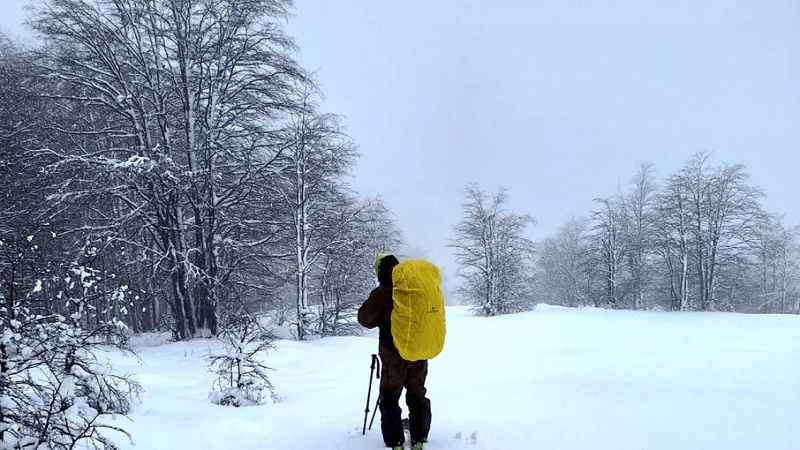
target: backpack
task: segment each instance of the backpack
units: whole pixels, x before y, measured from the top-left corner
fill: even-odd
[[[433,264],[424,260],[406,260],[395,266],[392,271],[393,290],[392,294],[394,306],[391,315],[391,332],[395,345],[403,359],[410,361],[426,360],[434,357],[442,351],[446,334],[444,297],[440,288],[441,276],[439,269]]]

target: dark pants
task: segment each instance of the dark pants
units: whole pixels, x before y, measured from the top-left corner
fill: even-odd
[[[381,426],[384,442],[389,447],[402,445],[405,440],[402,424],[401,411],[399,400],[402,390],[406,388],[406,402],[409,412],[409,429],[411,442],[426,442],[431,423],[431,412],[430,401],[426,396],[425,380],[426,380],[428,364],[426,360],[413,362],[402,359],[397,350],[380,345],[378,350],[383,364],[381,374],[380,395]]]

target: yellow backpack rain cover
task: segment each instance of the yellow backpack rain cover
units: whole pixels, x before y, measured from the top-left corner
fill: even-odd
[[[433,264],[424,260],[406,260],[395,266],[392,271],[393,289],[392,295],[394,304],[391,316],[391,330],[394,343],[403,359],[409,361],[428,360],[439,354],[443,349],[446,331],[445,318],[444,297],[440,288],[441,276],[439,269]]]

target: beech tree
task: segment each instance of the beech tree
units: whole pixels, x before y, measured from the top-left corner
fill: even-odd
[[[376,284],[376,277],[372,269],[376,254],[400,248],[403,242],[402,235],[385,205],[378,198],[361,202],[353,201],[343,206],[335,223],[341,224],[330,229],[337,230],[342,226],[346,228],[337,232],[347,237],[337,240],[337,245],[328,246],[322,259],[319,264],[318,279],[319,304],[317,329],[321,335],[338,335],[359,334],[363,328],[355,320],[358,309]]]
[[[667,180],[665,188],[658,197],[657,219],[657,251],[661,257],[666,270],[671,310],[685,311],[691,308],[689,287],[690,269],[690,245],[691,241],[690,228],[691,215],[689,194],[686,187],[679,177],[673,176]]]
[[[537,245],[535,268],[535,301],[572,307],[593,305],[598,306],[591,299],[591,294],[601,277],[596,269],[591,253],[591,240],[588,228],[588,221],[580,218],[574,218],[560,227],[555,237],[547,238]]]
[[[630,293],[633,298],[633,309],[641,309],[645,307],[645,294],[650,282],[651,263],[650,259],[654,252],[655,219],[654,214],[657,186],[655,180],[653,164],[642,164],[630,182],[630,190],[622,199],[624,235],[627,247],[625,262],[630,278]]]
[[[480,190],[476,184],[469,184],[465,190],[465,201],[461,220],[455,229],[455,236],[447,246],[454,248],[459,275],[464,281],[458,289],[463,298],[474,305],[474,311],[484,316],[513,313],[530,307],[532,242],[523,236],[526,226],[536,223],[530,216],[507,211],[508,195],[506,189],[500,188],[495,194],[489,195]]]
[[[350,175],[356,156],[355,146],[343,130],[336,115],[319,113],[315,98],[320,93],[312,83],[306,82],[300,89],[299,108],[290,115],[288,125],[285,131],[285,149],[278,161],[282,170],[275,172],[278,179],[273,185],[275,189],[274,197],[280,200],[286,211],[287,223],[286,229],[291,231],[287,241],[294,279],[296,315],[296,334],[299,339],[304,339],[312,333],[313,314],[309,298],[312,293],[311,277],[328,251],[342,246],[349,237],[347,233],[349,223],[357,220],[358,210],[348,207],[352,205],[344,177]]]
[[[757,300],[754,310],[760,312],[791,313],[796,312],[796,304],[800,290],[800,227],[786,228],[778,218],[771,216],[764,219],[756,234],[756,239],[753,245],[754,251],[751,278],[756,281],[752,285],[756,288],[747,293]]]
[[[739,252],[744,250],[752,239],[754,227],[764,215],[757,200],[764,195],[760,190],[745,184],[748,177],[741,165],[726,165],[716,168],[709,167],[707,163],[710,154],[701,153],[694,156],[678,174],[676,181],[682,184],[688,195],[690,216],[689,229],[692,239],[692,250],[691,254],[698,283],[698,294],[699,306],[704,310],[715,310],[719,271],[722,266],[732,263]]]
[[[596,203],[600,204],[601,208],[591,213],[594,235],[594,246],[598,255],[597,260],[603,280],[603,304],[615,308],[621,305],[623,293],[622,286],[624,282],[622,270],[623,262],[627,252],[626,243],[624,236],[624,222],[621,199],[617,197],[609,199],[595,199]]]

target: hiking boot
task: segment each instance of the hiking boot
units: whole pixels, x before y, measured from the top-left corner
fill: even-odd
[[[423,450],[423,443],[421,442],[416,442],[411,444],[411,450]]]

